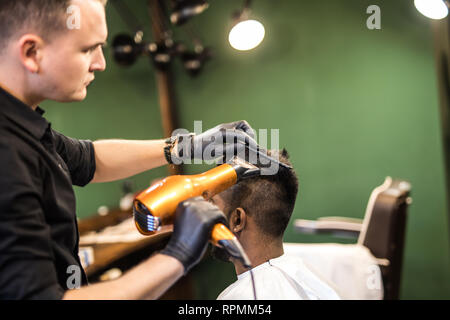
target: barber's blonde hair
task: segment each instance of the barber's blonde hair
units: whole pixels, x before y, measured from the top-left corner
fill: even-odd
[[[49,38],[55,33],[65,30],[66,26],[64,17],[67,9],[73,0],[0,0],[0,54],[7,45],[11,38],[24,30],[29,29],[36,31],[43,37]],[[108,0],[95,0],[106,6]]]

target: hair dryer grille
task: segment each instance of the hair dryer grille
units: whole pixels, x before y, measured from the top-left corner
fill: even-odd
[[[135,206],[133,206],[133,212],[135,221],[138,226],[140,230],[138,231],[142,231],[145,233],[154,232],[160,229],[161,225],[161,222],[159,218],[152,215],[142,203],[138,202],[137,202]]]

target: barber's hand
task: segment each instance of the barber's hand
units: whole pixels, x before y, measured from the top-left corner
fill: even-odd
[[[254,137],[254,131],[246,120],[243,120],[230,123],[221,124],[198,135],[192,134],[182,135],[176,136],[176,143],[171,152],[171,159],[173,163],[178,164],[185,163],[193,159],[208,160],[212,160],[226,156],[231,157],[235,154],[242,153],[246,146],[251,146],[254,150],[258,147]]]
[[[191,268],[199,262],[206,249],[211,233],[213,226],[218,223],[226,223],[226,219],[223,213],[214,205],[200,197],[195,197],[182,202],[178,206],[175,213],[174,230],[170,240],[165,249],[160,253],[174,257],[182,263],[186,274]]]
[[[201,134],[198,136],[205,136],[205,137],[214,133],[214,132],[226,130],[231,130],[242,131],[252,138],[254,139],[255,135],[254,136],[254,131],[248,122],[244,120],[239,120],[241,121],[236,121],[234,122],[217,125],[216,127],[212,128]]]

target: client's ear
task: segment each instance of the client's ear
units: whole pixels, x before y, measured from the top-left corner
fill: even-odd
[[[231,231],[234,233],[238,233],[244,229],[246,225],[246,214],[245,210],[241,208],[237,208],[231,213],[229,221]]]

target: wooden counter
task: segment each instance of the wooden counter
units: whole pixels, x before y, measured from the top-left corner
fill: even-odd
[[[95,244],[87,245],[93,249],[94,260],[92,264],[85,268],[89,283],[94,283],[100,281],[100,276],[105,272],[113,268],[118,268],[123,272],[125,272],[149,257],[156,252],[164,248],[173,230],[173,226],[163,226],[161,230],[152,235],[133,242],[109,243]],[[114,226],[133,216],[131,211],[114,210],[103,216],[96,215],[92,217],[80,220],[78,224],[79,232],[81,236],[93,231],[97,232],[109,226]],[[161,299],[193,299],[191,278],[189,275],[180,279]]]

